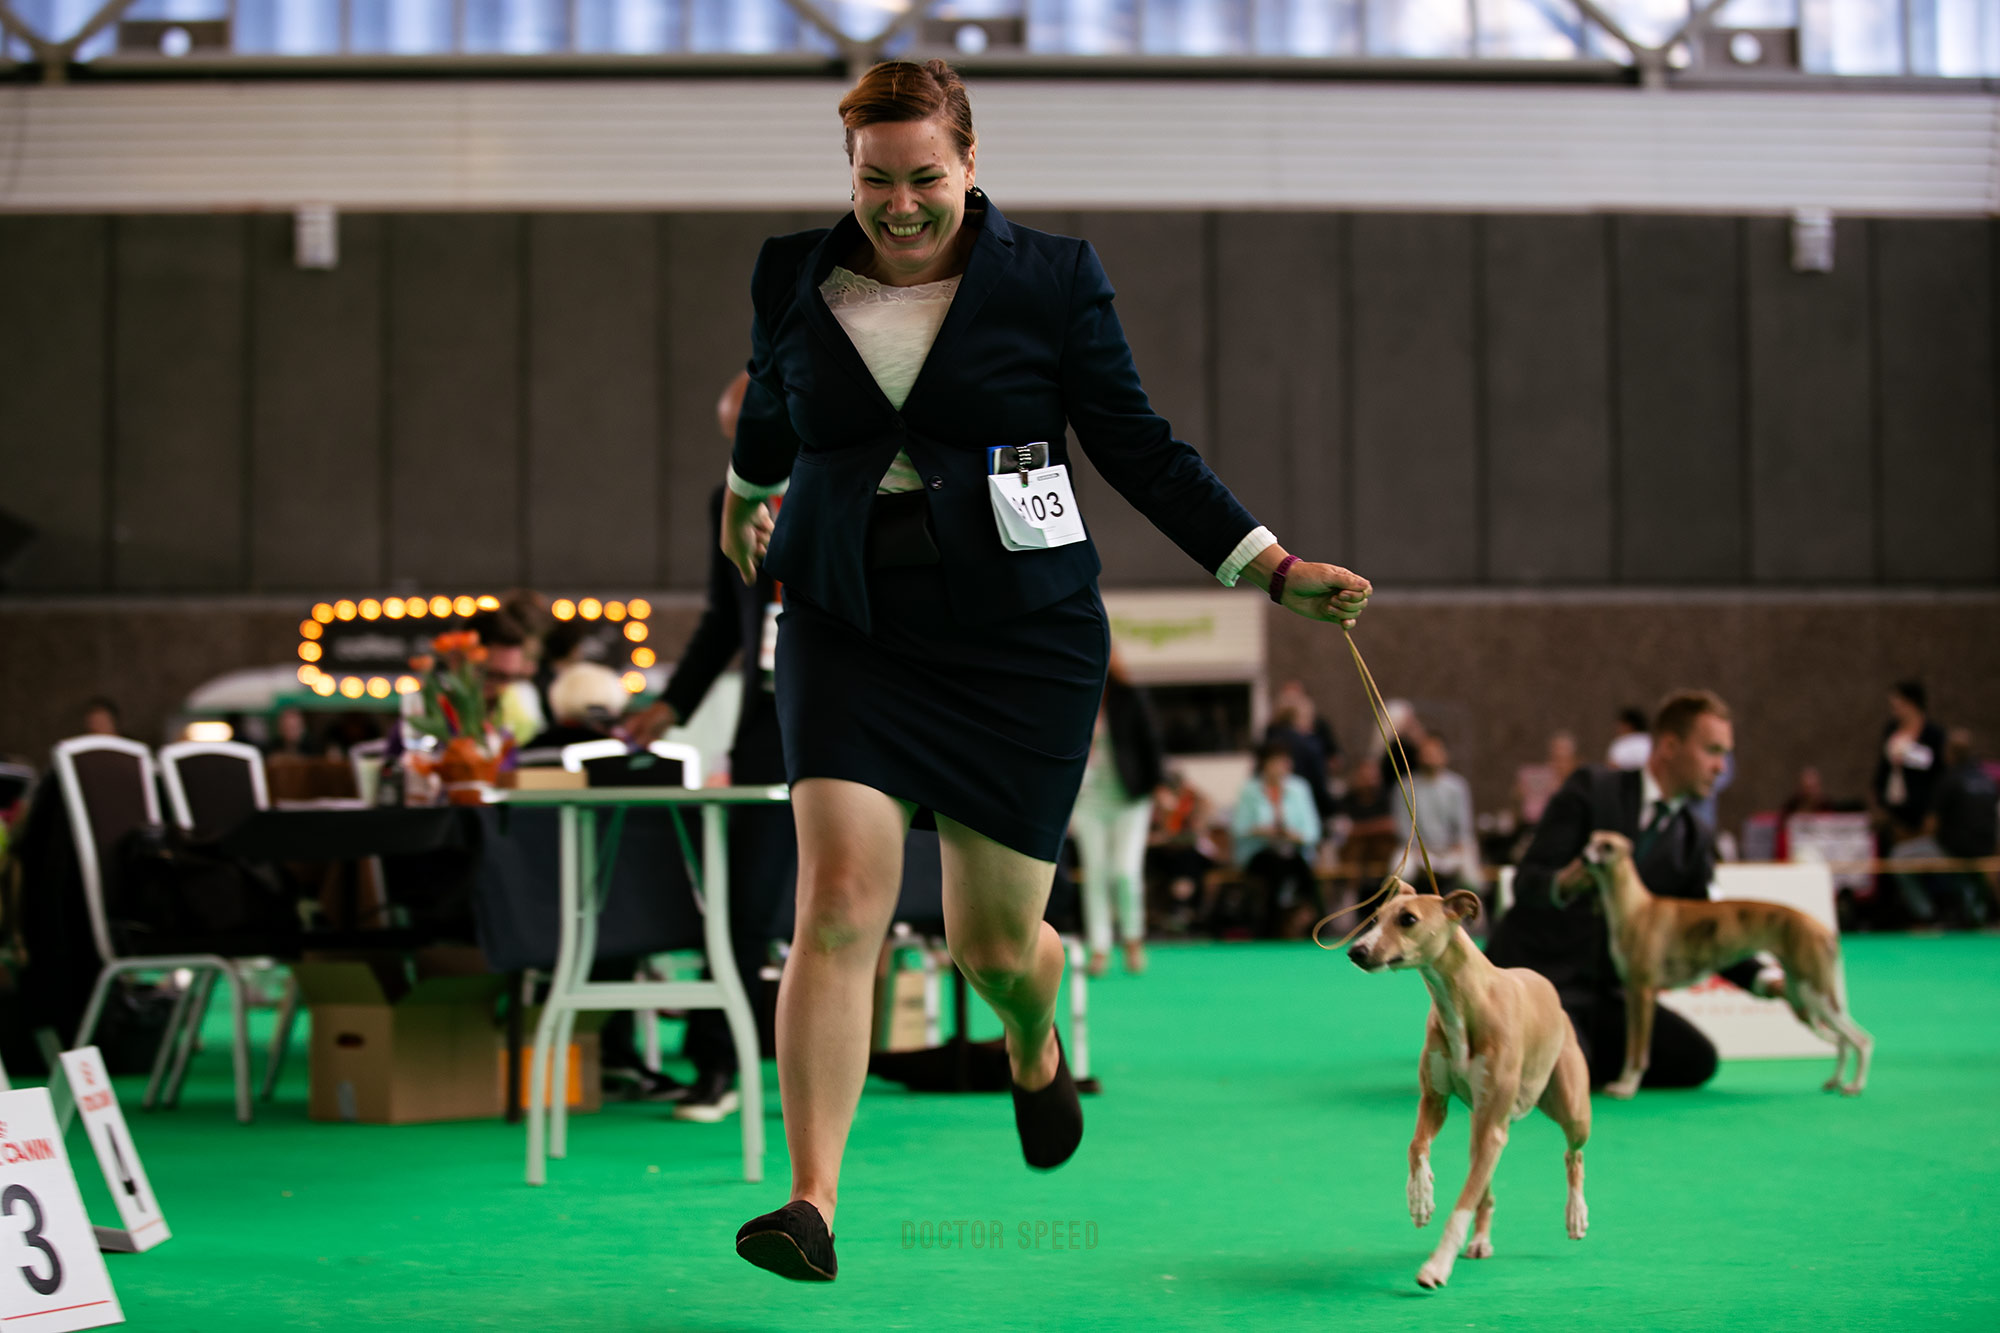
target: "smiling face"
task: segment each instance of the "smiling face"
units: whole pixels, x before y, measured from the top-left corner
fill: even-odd
[[[940,280],[957,272],[965,195],[974,182],[976,147],[967,149],[963,159],[943,122],[933,119],[872,124],[854,132],[852,162],[855,217],[874,250],[874,277],[892,286],[910,286]]]
[[[1397,880],[1398,892],[1382,905],[1373,924],[1348,951],[1350,959],[1366,972],[1408,968],[1434,962],[1450,946],[1461,922],[1475,919],[1481,906],[1477,894],[1461,889],[1443,897],[1418,893],[1405,881]]]

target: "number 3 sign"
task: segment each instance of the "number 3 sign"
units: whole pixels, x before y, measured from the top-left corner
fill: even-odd
[[[125,1322],[70,1167],[49,1094],[44,1087],[0,1093],[0,1324],[29,1333],[65,1333]]]

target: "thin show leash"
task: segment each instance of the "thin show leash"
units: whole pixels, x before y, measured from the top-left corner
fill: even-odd
[[[1389,717],[1384,699],[1356,643],[1351,622],[1341,625],[1345,642],[1360,677],[1376,728],[1388,755],[1410,820],[1411,830],[1396,867],[1406,866],[1413,845],[1419,851],[1432,893],[1442,896],[1416,814],[1412,768],[1393,719]],[[1313,927],[1312,940],[1320,948],[1339,951],[1372,926],[1386,902],[1393,894],[1400,877],[1392,869],[1372,896],[1323,918]],[[1373,909],[1338,943],[1329,947],[1320,940],[1320,931],[1331,921],[1363,909]]]

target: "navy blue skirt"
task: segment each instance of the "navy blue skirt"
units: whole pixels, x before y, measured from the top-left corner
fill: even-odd
[[[933,811],[1032,858],[1053,862],[1059,855],[1082,778],[1104,686],[1109,654],[1109,620],[1092,583],[1047,607],[999,624],[961,625],[951,615],[938,565],[874,569],[867,575],[873,630],[868,634],[787,589],[776,649],[775,689],[788,779],[831,778],[857,782],[917,806],[919,827]]]

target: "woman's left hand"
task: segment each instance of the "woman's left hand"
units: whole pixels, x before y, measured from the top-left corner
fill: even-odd
[[[1300,560],[1287,570],[1282,595],[1282,606],[1309,619],[1337,622],[1350,627],[1365,608],[1373,587],[1368,580],[1342,567]]]

